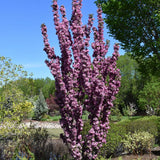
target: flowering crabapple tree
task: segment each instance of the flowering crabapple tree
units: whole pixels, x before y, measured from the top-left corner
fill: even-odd
[[[65,133],[61,137],[68,147],[74,159],[81,160],[96,159],[99,150],[106,141],[106,137],[109,127],[109,120],[110,110],[113,105],[113,101],[119,90],[120,84],[120,76],[119,69],[116,68],[116,62],[119,55],[118,51],[119,49],[118,43],[114,45],[114,52],[112,57],[104,58],[108,50],[109,44],[104,42],[102,11],[99,7],[97,11],[98,15],[98,28],[93,27],[93,16],[89,14],[88,25],[82,25],[82,15],[81,10],[82,4],[82,0],[72,0],[72,16],[70,22],[66,17],[66,12],[64,6],[59,7],[62,17],[60,22],[59,15],[59,8],[56,0],[53,0],[53,11],[54,23],[60,46],[61,52],[61,57],[55,55],[54,48],[49,45],[46,24],[42,24],[41,29],[44,42],[44,50],[48,56],[48,60],[45,61],[55,79],[56,89],[56,93],[57,102],[60,108],[60,112],[61,116],[60,123]],[[82,115],[85,110],[89,112],[89,117],[91,128],[85,138],[86,142],[82,138],[82,132],[84,124],[82,119]],[[93,58],[92,62],[89,53],[89,44],[91,29],[93,30],[94,36],[94,41],[91,45],[93,49]]]

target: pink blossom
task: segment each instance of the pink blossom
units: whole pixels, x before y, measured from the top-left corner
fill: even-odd
[[[60,23],[57,0],[53,0],[53,13],[54,23],[59,42],[62,55],[59,57],[55,55],[54,47],[51,48],[48,39],[46,24],[42,24],[41,28],[44,42],[44,48],[49,60],[45,61],[55,79],[57,103],[59,105],[61,117],[60,124],[64,131],[64,135],[60,136],[69,147],[69,149],[73,157],[78,160],[85,159],[96,159],[99,150],[102,146],[102,143],[106,143],[106,135],[109,129],[109,121],[108,117],[110,114],[110,110],[113,105],[113,101],[119,90],[120,84],[120,70],[115,66],[119,55],[118,51],[120,46],[114,44],[114,52],[111,57],[105,58],[105,57],[109,47],[108,41],[105,45],[103,33],[103,28],[102,10],[98,7],[97,13],[98,23],[98,27],[93,27],[93,16],[89,15],[88,21],[87,25],[82,25],[82,15],[81,10],[82,4],[82,0],[72,0],[72,16],[70,22],[66,17],[65,7],[61,5],[60,10],[62,16],[62,20]],[[84,126],[82,116],[84,110],[88,111],[89,115],[90,123],[92,127],[85,137],[86,144],[82,138],[81,132]],[[93,61],[91,61],[91,57],[89,54],[89,45],[91,29],[94,34],[94,42],[90,45],[93,49]],[[106,79],[108,76],[109,78],[107,83]]]

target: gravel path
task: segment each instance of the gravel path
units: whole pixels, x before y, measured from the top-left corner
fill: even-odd
[[[28,127],[31,125],[34,125],[36,129],[37,128],[61,128],[60,124],[58,123],[60,122],[50,122],[36,121],[30,120],[32,121],[28,120],[26,121],[24,121],[23,124]]]

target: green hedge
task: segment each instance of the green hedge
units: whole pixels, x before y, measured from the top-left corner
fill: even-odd
[[[123,147],[121,142],[123,138],[124,138],[126,134],[126,130],[124,126],[123,125],[119,125],[114,123],[111,123],[110,126],[111,127],[108,132],[106,142],[107,140],[107,143],[103,145],[104,146],[100,149],[100,153],[99,155],[103,157],[109,158],[111,156],[116,156],[122,152],[123,152]]]
[[[100,151],[100,153],[99,155],[107,158],[111,156],[116,156],[122,153],[123,152],[123,148],[122,139],[128,134],[138,132],[147,132],[153,135],[156,140],[156,144],[160,142],[160,117],[156,116],[147,116],[149,117],[144,117],[137,119],[126,120],[115,123],[110,123],[110,127],[111,127],[107,135],[107,143],[103,145],[103,146]]]
[[[128,120],[117,123],[120,125],[125,126],[127,133],[129,132],[133,133],[138,131],[140,132],[144,132],[142,131],[148,132],[154,135],[154,136],[158,136],[158,125],[160,118],[156,116],[149,116],[141,118],[134,120]]]

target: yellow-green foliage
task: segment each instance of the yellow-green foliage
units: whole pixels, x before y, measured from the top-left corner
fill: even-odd
[[[1,99],[0,108],[0,119],[1,123],[0,130],[0,136],[6,137],[12,134],[16,135],[20,133],[19,132],[23,131],[23,129],[26,130],[25,127],[24,127],[20,124],[23,119],[27,117],[30,112],[32,111],[33,107],[32,103],[25,100],[24,100],[23,96],[23,92],[20,90],[14,85],[10,84],[10,85],[9,89],[8,87],[4,88],[2,95],[0,95],[0,101]],[[19,129],[20,128],[22,129]]]
[[[29,130],[24,126],[21,123],[22,120],[28,116],[28,115],[31,111],[33,107],[32,103],[26,101],[23,95],[23,93],[19,88],[18,90],[18,85],[15,83],[17,79],[19,79],[28,75],[26,71],[23,71],[23,67],[19,65],[16,65],[12,64],[11,59],[9,59],[3,56],[0,56],[0,142],[0,146],[6,148],[6,150],[4,150],[4,155],[6,155],[5,159],[16,159],[11,157],[19,143],[20,144],[17,139],[21,139],[21,135],[25,135],[23,136],[25,137],[30,134],[31,134]]]
[[[13,105],[12,110],[8,110],[4,111],[5,115],[4,119],[3,117],[3,122],[1,124],[0,135],[4,137],[8,136],[12,133],[14,133],[16,135],[20,133],[25,131],[26,130],[26,126],[25,128],[21,123],[20,125],[21,120],[25,117],[27,117],[28,114],[32,111],[33,107],[32,103],[27,101],[24,101],[24,102],[17,104],[13,103]]]
[[[141,153],[142,154],[146,152],[149,152],[153,146],[154,144],[154,136],[151,134],[147,132],[136,132],[132,134],[131,133],[127,135],[125,139],[123,140],[124,148],[130,152],[130,153],[139,154]]]
[[[28,117],[28,116],[32,111],[34,107],[31,102],[25,101],[24,102],[17,104],[17,105],[13,103],[13,111],[17,117],[19,117],[20,120]]]

